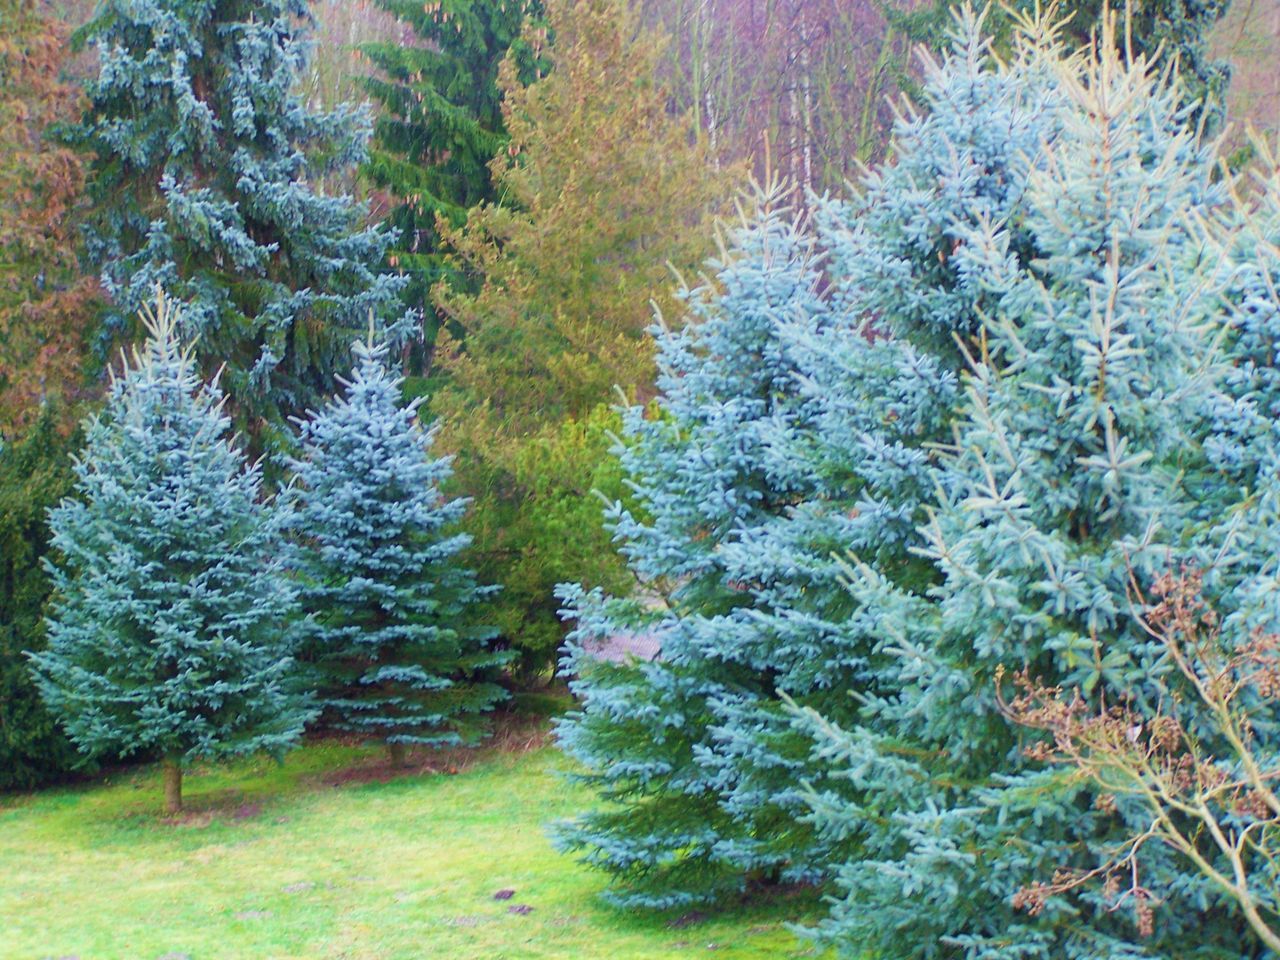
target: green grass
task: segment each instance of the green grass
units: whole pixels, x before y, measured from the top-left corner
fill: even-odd
[[[382,782],[331,784],[336,771],[377,761],[369,749],[321,742],[294,752],[282,767],[266,759],[196,771],[186,779],[188,814],[176,822],[160,817],[159,772],[152,767],[132,770],[92,785],[0,800],[0,958],[19,960],[74,957],[84,960],[335,958],[378,960],[453,958],[778,958],[812,956],[784,924],[810,916],[815,903],[801,899],[742,907],[684,927],[669,927],[670,918],[632,914],[609,907],[598,898],[604,879],[551,848],[544,824],[583,808],[589,797],[557,774],[566,761],[551,748],[485,753],[455,775],[425,773]],[[534,908],[526,916],[508,912],[517,903]],[[509,901],[494,900],[494,892],[515,889]]]

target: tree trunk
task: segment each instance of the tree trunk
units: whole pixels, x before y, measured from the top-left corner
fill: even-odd
[[[800,195],[800,204],[807,204],[807,193],[813,189],[813,156],[814,144],[812,78],[810,42],[810,34],[805,9],[801,6],[800,15],[800,38],[801,44],[800,59],[801,84],[803,92],[802,132],[803,138],[803,180]]]
[[[176,814],[182,812],[182,770],[177,759],[169,758],[164,761],[163,766],[164,791],[165,799],[165,810],[167,814]]]
[[[388,745],[389,757],[391,765],[396,768],[407,766],[406,748],[405,744],[400,742],[390,742]]]

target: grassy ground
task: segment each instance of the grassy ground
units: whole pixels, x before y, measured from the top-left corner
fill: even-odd
[[[433,766],[406,777],[385,777],[378,751],[330,742],[307,746],[291,755],[282,768],[267,759],[195,772],[187,781],[188,812],[180,820],[161,819],[158,771],[144,768],[109,777],[105,783],[0,800],[0,956],[7,960],[74,957],[80,960],[264,960],[268,958],[357,958],[361,960],[504,958],[778,958],[811,956],[783,923],[804,917],[814,904],[797,900],[747,908],[686,924],[622,913],[599,901],[602,878],[552,850],[543,828],[547,822],[581,808],[588,798],[556,774],[565,762],[552,748],[531,742],[537,729],[506,737],[506,749],[430,760]],[[501,890],[514,890],[510,899],[494,899]]]

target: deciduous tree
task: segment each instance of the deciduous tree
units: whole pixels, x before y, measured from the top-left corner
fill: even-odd
[[[762,179],[780,171],[797,190],[796,202],[805,203],[805,190],[839,189],[845,178],[856,176],[859,163],[882,157],[894,115],[890,101],[913,66],[912,44],[919,41],[901,28],[900,17],[917,5],[911,0],[764,0],[640,0],[638,5],[646,22],[661,23],[677,40],[664,66],[682,103],[692,110],[714,158],[749,161]]]
[[[64,402],[56,406],[72,426],[77,402],[86,390],[85,362],[88,334],[98,309],[96,282],[80,270],[79,218],[83,215],[85,182],[83,160],[55,136],[58,125],[74,122],[81,107],[82,92],[62,76],[67,54],[67,28],[58,20],[43,14],[36,0],[1,0],[0,19],[5,28],[0,36],[0,345],[0,435],[14,435],[39,419],[43,401],[60,396]]]

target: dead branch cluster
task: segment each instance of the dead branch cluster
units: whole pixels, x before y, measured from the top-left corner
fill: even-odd
[[[1161,684],[1158,703],[1140,703],[1135,697],[1119,703],[1042,683],[1024,671],[1013,677],[1013,697],[1001,697],[1002,710],[1016,723],[1045,734],[1026,750],[1033,759],[1069,768],[1071,776],[1090,783],[1097,809],[1116,816],[1121,801],[1134,828],[1097,869],[1059,869],[1050,881],[1033,883],[1018,894],[1014,905],[1035,914],[1052,898],[1100,881],[1110,909],[1131,906],[1140,932],[1151,933],[1156,897],[1141,884],[1141,851],[1151,841],[1167,844],[1238,904],[1251,929],[1270,949],[1280,951],[1280,894],[1275,885],[1280,838],[1280,800],[1275,792],[1280,763],[1273,739],[1258,736],[1259,722],[1276,720],[1276,696],[1280,689],[1280,636],[1255,632],[1241,639],[1225,636],[1216,610],[1204,599],[1202,571],[1186,569],[1160,577],[1151,588],[1152,600],[1135,604],[1142,629],[1161,643],[1172,669]]]

